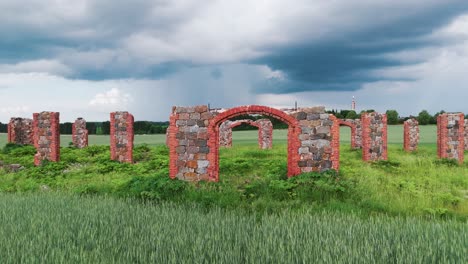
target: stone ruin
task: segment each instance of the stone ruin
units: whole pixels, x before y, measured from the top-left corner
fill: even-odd
[[[261,119],[255,120],[245,119],[243,120],[234,120],[236,121],[227,120],[220,125],[219,129],[219,133],[220,139],[219,138],[220,146],[225,147],[232,147],[232,130],[233,128],[242,124],[248,124],[258,128],[258,144],[260,149],[272,149],[272,143],[273,127],[272,122],[268,119]]]
[[[60,135],[59,112],[42,112],[40,113],[33,113],[33,120],[34,142],[37,152],[34,158],[34,164],[37,166],[41,165],[45,160],[55,162],[59,161],[60,155]]]
[[[462,164],[464,159],[465,137],[465,122],[463,113],[445,113],[437,116],[437,144],[438,156],[439,158],[454,159],[458,160],[459,163]]]
[[[354,149],[358,149],[362,148],[362,130],[361,119],[339,119],[340,126],[345,126],[350,127],[351,131],[351,148]]]
[[[464,132],[465,136],[464,140],[465,150],[468,150],[468,119],[465,119]]]
[[[72,140],[73,146],[77,147],[78,148],[83,148],[88,146],[88,131],[86,128],[86,120],[80,117],[81,118],[76,119],[72,126]]]
[[[134,132],[134,116],[125,111],[123,112],[114,112],[110,114],[110,139],[111,159],[117,161],[122,162],[133,163],[133,154]]]
[[[362,153],[364,161],[370,161],[387,160],[388,156],[387,151],[387,118],[386,114],[381,114],[374,112],[370,113],[363,113],[361,116],[361,122],[363,130],[362,133]]]
[[[34,145],[33,121],[32,119],[24,118],[12,117],[8,125],[8,143],[13,143],[23,145]]]
[[[419,125],[418,121],[414,118],[410,118],[404,122],[404,150],[408,152],[416,151],[418,146],[420,136],[419,131]]]
[[[241,115],[257,114],[271,116],[288,124],[288,176],[290,177],[304,172],[323,171],[330,169],[339,170],[339,127],[338,120],[332,115],[325,113],[324,107],[305,108],[287,112],[264,106],[253,105],[237,107],[223,111],[211,112],[206,105],[191,107],[173,107],[170,118],[169,137],[170,159],[170,177],[191,181],[206,180],[219,181],[219,167],[220,125],[228,120]]]

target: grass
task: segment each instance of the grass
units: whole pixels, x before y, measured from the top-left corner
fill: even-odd
[[[468,261],[466,223],[455,221],[429,221],[418,218],[387,217],[383,215],[361,218],[355,215],[332,212],[296,212],[286,209],[276,214],[259,216],[254,214],[246,214],[241,211],[216,208],[206,210],[198,205],[189,204],[179,205],[168,203],[143,203],[133,200],[124,200],[105,197],[81,197],[51,193],[27,194],[0,194],[0,263],[7,263],[464,263]]]

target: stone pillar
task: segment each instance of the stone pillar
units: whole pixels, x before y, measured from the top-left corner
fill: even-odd
[[[361,119],[354,119],[355,130],[354,137],[354,149],[361,149],[362,147],[362,130]]]
[[[207,156],[210,150],[207,145],[208,141],[208,132],[207,128],[211,119],[213,118],[214,114],[208,110],[206,105],[191,107],[173,107],[170,119],[169,145],[170,147],[170,177],[188,181],[209,180],[208,172],[207,171],[209,164]]]
[[[388,156],[387,151],[387,118],[386,114],[381,114],[374,112],[370,113],[363,113],[361,117],[362,130],[363,158],[364,161],[368,161],[387,160]]]
[[[221,147],[232,147],[232,130],[231,126],[233,121],[227,120],[226,121],[222,123],[219,127],[219,143]]]
[[[332,115],[325,113],[325,107],[300,108],[293,115],[299,122],[301,132],[299,136],[300,148],[298,149],[300,156],[299,165],[301,173],[314,171],[317,172],[322,172],[331,169],[339,170],[339,133],[339,121]]]
[[[272,122],[268,119],[260,119],[255,121],[259,130],[259,136],[258,141],[260,150],[261,149],[271,149],[272,147],[273,133],[273,127]]]
[[[55,162],[59,161],[60,155],[60,139],[59,112],[42,112],[40,113],[34,113],[33,116],[34,144],[37,150],[37,152],[34,158],[34,162],[36,166],[41,165],[44,160]]]
[[[464,159],[465,133],[464,129],[465,127],[465,122],[463,113],[445,113],[437,116],[437,140],[438,156],[439,158],[454,159],[458,160],[459,163],[462,164]]]
[[[86,120],[80,117],[81,118],[77,118],[72,127],[72,141],[74,146],[78,148],[83,148],[88,146],[88,131],[86,128]]]
[[[419,128],[418,121],[414,118],[413,118],[406,120],[404,123],[404,150],[408,152],[416,151],[419,141]]]
[[[33,123],[33,119],[23,118],[11,118],[8,127],[8,143],[12,143],[24,145],[30,145],[34,144]]]
[[[468,119],[465,119],[464,121],[465,125],[464,128],[464,132],[465,136],[464,139],[465,150],[468,150]]]
[[[114,112],[110,114],[110,120],[111,159],[117,161],[122,162],[133,163],[133,155],[134,133],[134,116],[125,111],[123,112]]]

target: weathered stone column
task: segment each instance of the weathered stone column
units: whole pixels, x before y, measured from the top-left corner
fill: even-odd
[[[110,114],[111,122],[110,120],[111,159],[121,162],[133,163],[133,155],[134,133],[134,116],[125,111],[123,112],[114,112]]]
[[[232,121],[228,120],[225,120],[219,127],[219,142],[221,147],[232,147],[232,131],[231,124],[232,126]]]
[[[445,113],[437,116],[437,140],[438,156],[439,158],[456,159],[462,165],[464,158],[465,133],[464,128],[465,122],[463,113]]]
[[[44,160],[55,162],[59,161],[60,157],[60,139],[59,112],[42,112],[40,113],[34,113],[33,116],[34,144],[37,150],[37,152],[34,158],[34,162],[36,166],[41,165]]]
[[[80,117],[81,118],[77,118],[72,127],[72,141],[74,146],[78,148],[83,148],[88,146],[88,131],[86,128],[86,120]]]
[[[8,143],[12,143],[24,145],[30,145],[34,144],[33,121],[32,119],[24,118],[18,118],[12,117],[8,125]]]
[[[273,133],[273,127],[272,122],[268,119],[260,119],[255,121],[255,123],[259,130],[259,136],[258,141],[260,150],[261,149],[271,149],[272,147]]]
[[[419,140],[419,126],[418,121],[414,118],[413,118],[406,120],[404,123],[404,150],[409,152],[416,151],[418,146]]]
[[[363,151],[363,160],[368,161],[387,160],[388,156],[387,151],[387,118],[386,114],[381,114],[374,112],[372,113],[363,113],[361,117],[361,122],[363,131],[362,135]]]
[[[465,123],[464,128],[464,135],[465,135],[464,139],[464,143],[465,147],[464,145],[465,150],[468,150],[468,119],[465,119],[464,122]]]

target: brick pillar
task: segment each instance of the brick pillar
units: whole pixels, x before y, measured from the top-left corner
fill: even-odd
[[[404,123],[404,150],[408,152],[411,152],[417,150],[417,148],[419,141],[419,128],[418,121],[414,118],[413,118],[406,120]]]
[[[88,131],[86,128],[86,120],[85,120],[81,117],[77,119],[76,120],[72,126],[72,141],[74,146],[78,148],[83,148],[88,146]]]
[[[388,156],[387,149],[387,118],[386,114],[381,114],[375,112],[371,113],[363,113],[361,117],[362,133],[363,160],[368,161],[387,160]]]
[[[463,113],[444,113],[437,117],[437,150],[439,158],[457,159],[460,164],[462,164],[464,159],[465,131],[465,122]]]
[[[41,165],[44,160],[55,162],[59,161],[60,155],[60,143],[59,120],[59,112],[42,112],[40,113],[34,113],[33,116],[34,144],[37,150],[37,152],[34,158],[34,162],[36,166]]]
[[[110,114],[111,121],[110,122],[110,133],[111,147],[110,145],[111,153],[111,159],[121,162],[133,163],[133,155],[134,133],[134,117],[130,113],[126,112],[114,112]]]

